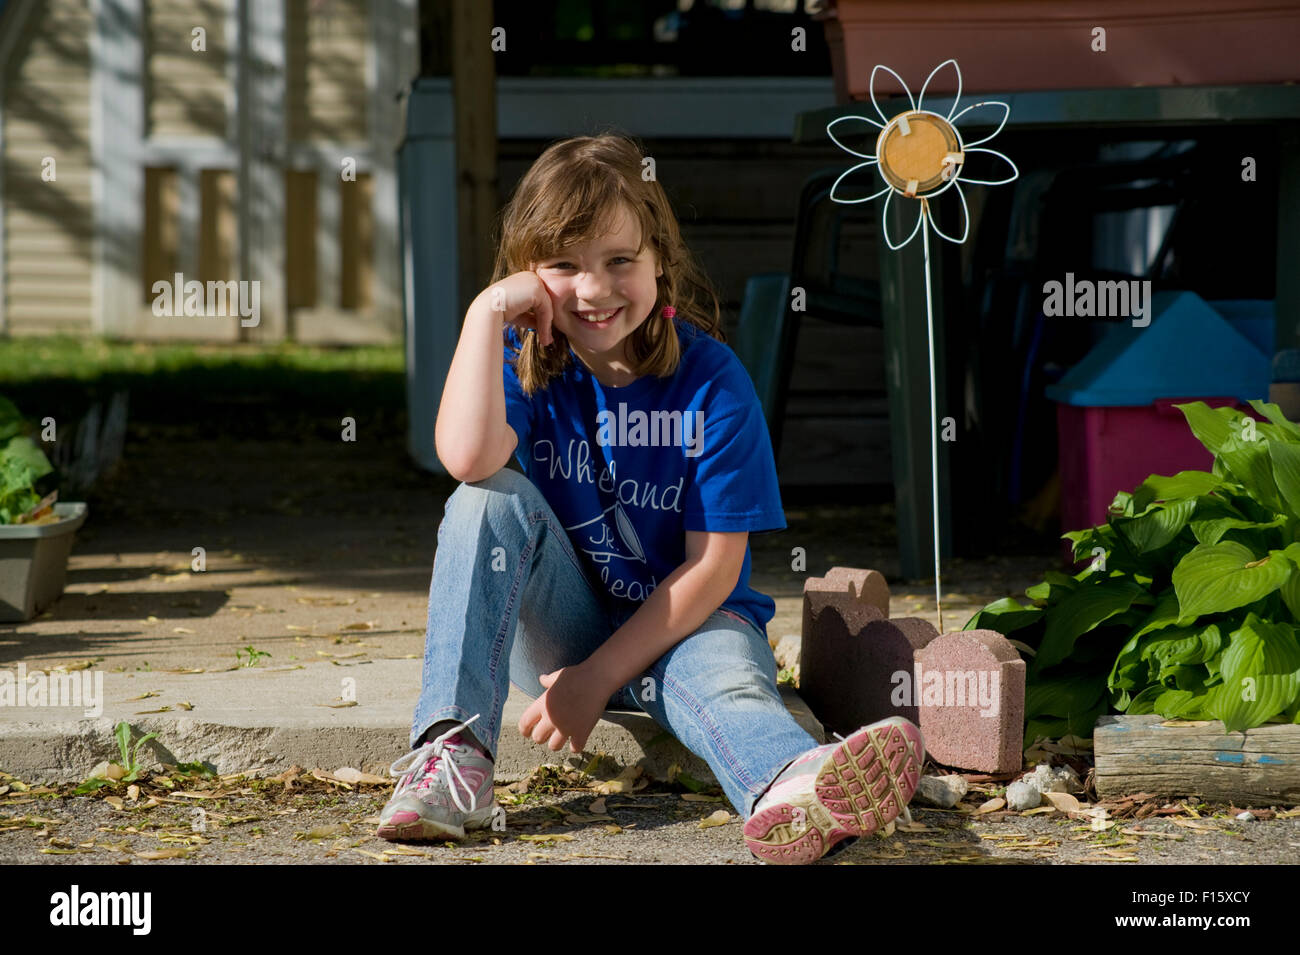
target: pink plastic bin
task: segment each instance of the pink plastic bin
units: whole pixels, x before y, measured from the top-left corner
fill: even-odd
[[[1058,404],[1059,457],[1061,480],[1061,532],[1080,530],[1109,521],[1108,508],[1118,490],[1132,491],[1151,474],[1171,475],[1184,470],[1210,470],[1214,457],[1192,434],[1181,411],[1174,405],[1199,400],[1212,407],[1231,406],[1248,413],[1252,409],[1233,398],[1187,398],[1179,399],[1159,399],[1145,407],[1118,406],[1086,407]],[[1063,540],[1062,562],[1073,566],[1072,544]]]

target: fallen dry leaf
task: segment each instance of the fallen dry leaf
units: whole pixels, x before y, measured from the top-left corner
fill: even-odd
[[[388,784],[391,780],[350,767],[344,767],[336,770],[332,775],[336,778],[349,783],[363,783],[384,785]]]
[[[344,787],[345,788],[351,790],[351,785],[343,780],[336,778],[331,774],[322,770],[317,769],[313,769],[311,773],[312,777],[320,781]]]
[[[930,827],[915,821],[902,824],[897,827],[900,832],[918,833],[923,832],[937,832],[942,830],[934,827]]]
[[[133,853],[136,857],[148,860],[158,860],[174,858],[183,858],[188,856],[194,850],[186,848],[175,847],[175,848],[160,849]]]
[[[599,815],[606,812],[606,801],[603,796],[592,801],[588,806],[588,813],[595,815]]]
[[[103,801],[109,805],[114,809],[120,811],[124,810],[124,802],[122,798],[118,796],[110,796],[105,797]]]
[[[1006,800],[1001,797],[995,797],[983,803],[975,810],[975,814],[980,815],[993,812],[1006,807]]]
[[[564,822],[571,824],[586,824],[596,822],[613,822],[614,818],[606,814],[589,814],[569,813],[564,816]]]
[[[641,778],[643,771],[641,766],[635,765],[625,768],[615,779],[604,781],[595,781],[591,783],[590,788],[604,795],[633,792],[643,788],[648,784],[648,780]]]
[[[703,829],[725,825],[731,821],[731,815],[728,811],[719,809],[708,817],[700,822],[698,828]]]
[[[1043,798],[1050,803],[1056,809],[1063,812],[1072,812],[1079,811],[1081,807],[1076,797],[1068,793],[1060,792],[1042,793]]]
[[[336,823],[328,825],[314,828],[304,833],[298,834],[297,838],[308,840],[330,838],[338,836],[347,835],[349,827],[346,823]]]
[[[1183,841],[1185,836],[1175,833],[1168,833],[1156,831],[1146,830],[1129,827],[1118,830],[1122,833],[1127,835],[1171,839],[1177,841]]]

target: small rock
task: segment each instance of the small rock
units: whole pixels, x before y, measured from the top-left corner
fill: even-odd
[[[1005,796],[1009,809],[1013,811],[1024,811],[1038,807],[1042,801],[1042,793],[1028,782],[1018,781],[1010,784],[1007,788]]]
[[[801,635],[793,634],[788,634],[781,637],[774,647],[774,653],[779,669],[792,669],[799,665],[800,661],[802,639]]]
[[[954,807],[968,791],[968,784],[961,775],[946,775],[942,776],[922,776],[915,795],[918,800],[927,804],[946,809]]]
[[[1248,811],[1243,811],[1235,817],[1238,821],[1248,822],[1252,822],[1256,820],[1256,817]]]
[[[1047,761],[1037,765],[1033,771],[1022,777],[1021,781],[1032,786],[1041,793],[1055,792],[1066,793],[1078,793],[1082,791],[1082,784],[1076,772],[1069,766],[1052,767]]]

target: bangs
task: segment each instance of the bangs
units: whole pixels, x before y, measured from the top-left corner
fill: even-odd
[[[648,211],[630,195],[623,180],[607,168],[601,168],[593,164],[582,163],[558,174],[543,188],[539,189],[518,223],[516,236],[519,259],[515,264],[520,270],[582,243],[613,232],[621,216],[625,211],[639,228],[639,252],[646,248],[654,224]]]

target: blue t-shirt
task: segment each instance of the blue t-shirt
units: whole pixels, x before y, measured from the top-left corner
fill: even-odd
[[[571,365],[530,399],[524,394],[509,358],[521,342],[514,327],[506,327],[504,382],[507,421],[519,437],[515,455],[526,476],[541,490],[587,568],[590,581],[612,610],[635,608],[685,559],[685,531],[756,532],[786,529],[768,430],[753,384],[733,350],[691,324],[674,318],[682,354],[676,373],[663,379],[646,374],[624,387],[604,387],[571,351]],[[740,578],[722,606],[748,619],[763,633],[776,610],[773,599],[749,587],[751,556],[747,545]]]

